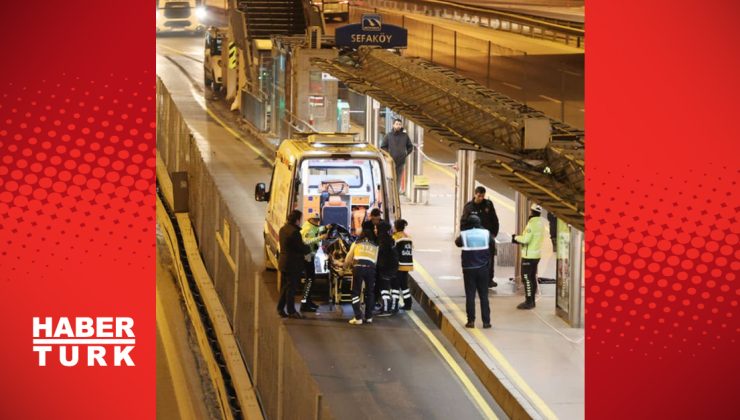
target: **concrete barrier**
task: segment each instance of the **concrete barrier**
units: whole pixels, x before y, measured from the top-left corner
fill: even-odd
[[[160,182],[160,188],[170,188],[162,194],[170,200],[172,196],[170,174],[176,172],[187,172],[188,192],[188,215],[197,240],[201,258],[226,315],[245,365],[257,394],[265,417],[273,419],[300,418],[331,419],[331,413],[301,356],[297,351],[285,327],[276,313],[277,295],[275,279],[265,280],[253,262],[252,256],[257,249],[234,222],[234,218],[205,161],[206,152],[200,148],[205,142],[187,125],[163,82],[157,78],[157,149],[163,165],[157,174],[157,178],[166,178],[168,182]],[[285,411],[286,405],[291,407],[289,412]]]

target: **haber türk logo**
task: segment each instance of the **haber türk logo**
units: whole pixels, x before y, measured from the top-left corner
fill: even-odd
[[[33,351],[38,354],[38,365],[43,366],[58,363],[66,367],[71,367],[79,365],[92,366],[135,366],[130,354],[135,347],[135,336],[133,331],[134,321],[129,317],[77,317],[73,319],[62,317],[56,319],[52,317],[33,317]]]

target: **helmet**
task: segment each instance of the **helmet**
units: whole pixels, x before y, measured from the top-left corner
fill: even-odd
[[[469,226],[474,227],[480,227],[482,222],[481,223],[481,219],[476,215],[472,215],[468,217],[467,222]]]
[[[531,206],[531,210],[540,213],[542,213],[542,207],[540,205],[536,204],[532,204]]]

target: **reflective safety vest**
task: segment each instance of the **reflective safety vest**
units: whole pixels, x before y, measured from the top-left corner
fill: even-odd
[[[482,267],[490,263],[491,258],[490,241],[491,233],[486,229],[476,228],[461,231],[460,236],[455,243],[463,248],[461,257],[463,269],[473,269]]]
[[[395,240],[394,248],[397,254],[399,262],[399,271],[413,271],[413,246],[411,238],[403,232],[396,232],[393,236],[394,242]]]
[[[545,236],[544,231],[544,225],[540,216],[529,218],[523,234],[515,236],[515,240],[521,245],[521,256],[525,259],[540,259],[542,244]]]
[[[321,226],[315,225],[308,221],[305,221],[301,229],[301,235],[304,243],[310,247],[313,255],[317,252],[320,242],[319,236],[326,231],[326,226]]]
[[[378,255],[378,246],[371,242],[366,240],[362,240],[352,244],[348,253],[345,259],[345,264],[350,263],[354,265],[374,267],[376,266]]]

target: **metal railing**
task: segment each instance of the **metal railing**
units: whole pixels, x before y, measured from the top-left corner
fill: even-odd
[[[497,30],[505,31],[530,37],[549,40],[580,48],[585,47],[585,30],[547,19],[539,19],[534,17],[445,1],[431,0],[358,0],[351,3],[359,7],[384,8],[439,17],[465,21]]]
[[[434,64],[451,70],[534,108],[553,118],[579,128],[584,128],[584,74],[577,66],[578,60],[570,58],[578,55],[563,56],[557,60],[570,62],[557,64],[551,56],[529,55],[523,51],[505,47],[496,43],[418,19],[411,15],[403,15],[383,10],[377,10],[385,22],[403,27],[408,30],[408,46],[403,52],[404,56],[421,58]],[[354,6],[351,10],[351,21],[359,21],[361,14],[377,11]]]

